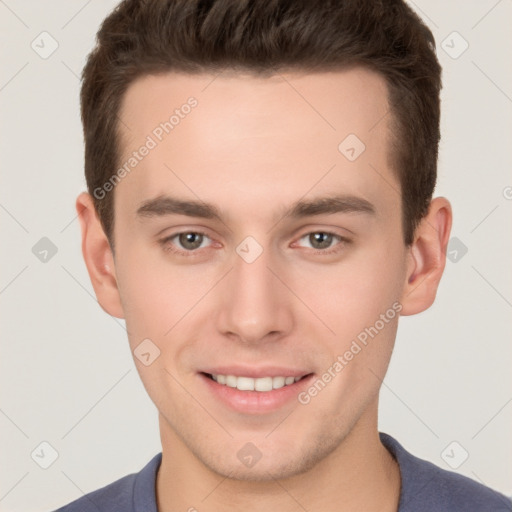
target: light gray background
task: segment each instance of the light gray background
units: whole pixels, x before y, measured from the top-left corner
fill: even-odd
[[[84,189],[82,136],[79,115],[79,76],[101,21],[118,1],[81,0],[37,1],[0,0],[0,32],[2,39],[2,70],[0,86],[2,135],[0,152],[1,158],[0,217],[2,230],[0,292],[2,335],[0,425],[0,511],[39,511],[52,509],[131,472],[138,471],[160,449],[156,410],[146,395],[132,361],[123,322],[106,315],[97,304],[81,255],[79,225],[73,205],[77,194]],[[456,471],[512,495],[512,442],[511,327],[511,209],[512,73],[510,69],[512,2],[508,0],[418,0],[411,4],[433,29],[444,74],[442,133],[437,194],[450,198],[455,213],[452,235],[467,247],[466,255],[452,242],[450,250],[457,250],[457,262],[448,261],[435,305],[421,315],[401,319],[395,353],[381,392],[380,430],[394,435],[409,451],[447,469],[467,452],[469,456]],[[58,452],[58,459],[47,469],[42,469],[30,455],[45,440]],[[60,45],[51,56],[44,60],[31,47],[32,40],[41,46],[40,32],[47,31]],[[59,251],[44,264],[31,250],[43,236],[54,242]],[[463,37],[470,47],[456,59],[464,43],[453,31]]]

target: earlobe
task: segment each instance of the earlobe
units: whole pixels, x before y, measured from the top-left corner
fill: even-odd
[[[98,301],[103,310],[114,317],[120,318],[124,317],[115,271],[115,266],[111,248],[95,209],[92,197],[88,193],[84,192],[77,197],[76,206],[81,228],[82,240],[82,254]]]
[[[416,229],[414,242],[409,249],[407,273],[401,301],[403,308],[400,315],[411,315],[419,313],[429,308],[435,299],[439,283],[445,267],[446,259],[446,253],[452,222],[452,213],[451,206],[448,200],[441,196],[432,200],[427,214],[422,220]]]

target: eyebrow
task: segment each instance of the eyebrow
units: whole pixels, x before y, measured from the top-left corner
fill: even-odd
[[[351,195],[336,195],[315,198],[310,200],[299,200],[293,203],[289,208],[284,210],[277,218],[289,217],[297,219],[325,214],[346,213],[355,213],[376,215],[376,210],[373,204],[363,198]],[[201,201],[182,199],[165,195],[159,196],[142,202],[137,211],[137,217],[142,218],[162,217],[168,215],[176,214],[207,219],[216,219],[222,222],[223,216],[220,210],[215,205]]]

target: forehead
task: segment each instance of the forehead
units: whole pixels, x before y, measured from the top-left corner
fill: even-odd
[[[386,83],[380,75],[361,67],[343,71],[307,74],[283,73],[266,78],[231,72],[195,75],[174,73],[142,77],[130,85],[124,97],[120,111],[121,144],[122,154],[120,166],[126,164],[143,145],[151,148],[125,168],[129,171],[117,187],[120,202],[135,211],[142,200],[171,192],[176,195],[228,202],[234,207],[261,201],[288,203],[307,193],[344,192],[383,202],[383,188],[394,187],[395,203],[398,185],[388,163],[389,116]]]

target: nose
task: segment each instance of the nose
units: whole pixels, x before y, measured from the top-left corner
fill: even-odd
[[[257,259],[251,262],[245,260],[236,253],[233,260],[233,267],[223,284],[221,306],[218,319],[218,327],[221,333],[248,344],[255,344],[279,339],[287,334],[292,328],[292,299],[290,291],[285,287],[280,279],[287,281],[273,260],[269,251],[264,249]]]

